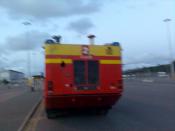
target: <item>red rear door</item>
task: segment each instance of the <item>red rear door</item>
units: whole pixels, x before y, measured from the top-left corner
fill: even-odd
[[[87,60],[89,61],[81,60],[76,60],[73,62],[74,72],[74,83],[77,88],[77,90],[96,90],[96,89],[100,82],[99,81],[99,62],[95,60]]]

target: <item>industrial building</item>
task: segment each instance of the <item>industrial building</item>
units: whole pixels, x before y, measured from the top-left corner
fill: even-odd
[[[18,71],[12,70],[1,70],[0,73],[0,80],[3,81],[1,80],[14,81],[23,80],[24,78],[24,73]]]

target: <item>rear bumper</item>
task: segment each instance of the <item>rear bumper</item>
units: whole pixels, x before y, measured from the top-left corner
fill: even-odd
[[[95,107],[96,108],[105,107],[109,108],[116,103],[121,96],[121,94],[98,94],[93,95],[68,95],[46,96],[45,99],[45,105],[46,109],[61,109],[78,108],[91,108]]]

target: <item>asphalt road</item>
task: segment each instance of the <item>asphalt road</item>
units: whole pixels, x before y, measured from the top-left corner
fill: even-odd
[[[31,131],[72,131],[121,131],[125,130],[134,131],[141,131],[139,130],[148,131],[175,131],[175,82],[168,80],[161,80],[156,79],[156,80],[152,82],[148,81],[149,82],[144,82],[138,79],[139,80],[125,80],[125,90],[122,98],[112,109],[107,116],[86,115],[86,113],[78,115],[71,115],[66,117],[62,117],[55,119],[50,120],[46,118],[46,116],[44,112],[43,105],[40,107],[39,114],[38,112],[34,119],[35,120],[34,125]]]
[[[35,104],[38,101],[41,96],[41,91],[32,92],[26,87],[22,85],[11,85],[10,88],[7,88],[7,86],[4,86],[0,85],[0,131],[17,131],[21,125],[27,115],[31,110]]]

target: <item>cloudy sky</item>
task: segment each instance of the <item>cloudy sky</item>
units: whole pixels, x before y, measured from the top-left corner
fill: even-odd
[[[13,69],[27,73],[27,57],[30,51],[31,57],[32,74],[37,74],[44,71],[44,53],[42,47],[44,40],[55,34],[62,35],[64,43],[88,43],[86,36],[93,33],[97,36],[96,43],[99,44],[107,43],[117,41],[121,43],[123,50],[123,60],[125,69],[161,64],[169,62],[169,51],[167,38],[166,25],[162,20],[166,18],[172,18],[170,25],[172,42],[175,59],[175,38],[174,40],[175,32],[175,0],[44,0],[0,0],[0,13],[1,17],[0,24],[1,33],[0,46],[0,69]],[[29,22],[32,24],[23,24]]]

